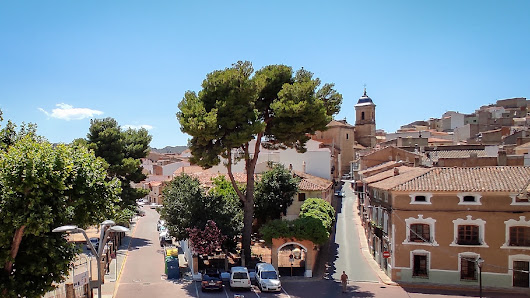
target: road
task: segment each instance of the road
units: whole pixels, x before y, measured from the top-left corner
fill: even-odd
[[[331,278],[340,282],[340,276],[344,270],[352,282],[380,282],[378,276],[373,270],[361,252],[361,245],[359,236],[354,219],[355,195],[351,188],[347,187],[343,187],[344,195],[342,199],[342,204],[338,211],[337,216],[336,227],[334,237],[330,251],[330,264],[333,264],[328,269],[328,275],[333,277]]]

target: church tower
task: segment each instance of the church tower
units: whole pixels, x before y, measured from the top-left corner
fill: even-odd
[[[376,144],[376,137],[375,108],[376,106],[373,102],[371,98],[367,96],[366,89],[364,87],[364,94],[359,98],[358,102],[355,106],[356,113],[355,132],[355,140],[360,144],[366,147],[374,147]]]

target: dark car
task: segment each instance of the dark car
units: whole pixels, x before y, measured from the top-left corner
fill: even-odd
[[[222,290],[223,286],[221,275],[218,269],[214,268],[206,268],[202,276],[201,287],[202,292],[203,291],[208,290]]]

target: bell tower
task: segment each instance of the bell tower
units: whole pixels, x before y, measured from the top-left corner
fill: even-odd
[[[374,147],[376,144],[376,139],[375,132],[376,128],[375,115],[375,108],[376,106],[373,102],[371,98],[367,96],[366,89],[365,86],[363,96],[360,97],[357,104],[354,106],[356,111],[355,134],[355,140],[360,144],[366,147]]]

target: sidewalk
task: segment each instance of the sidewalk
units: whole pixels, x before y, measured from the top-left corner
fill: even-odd
[[[111,260],[111,263],[109,268],[109,272],[105,274],[104,282],[101,286],[102,290],[102,297],[107,298],[112,298],[116,289],[116,286],[118,282],[124,265],[128,254],[128,250],[132,237],[133,239],[134,234],[138,221],[142,217],[135,216],[132,221],[129,228],[131,230],[125,234],[125,236],[122,240],[122,244],[118,248],[118,250],[116,254],[116,258]],[[98,291],[97,287],[93,289],[93,293],[94,297],[98,297]]]

